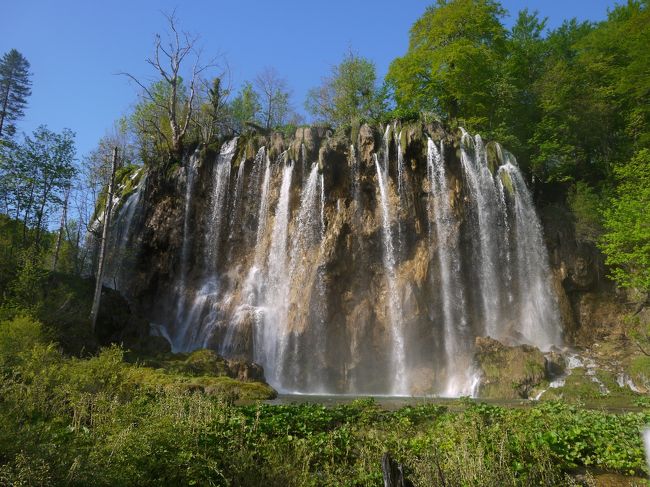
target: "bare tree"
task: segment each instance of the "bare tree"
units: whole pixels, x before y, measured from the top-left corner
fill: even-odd
[[[91,328],[94,333],[99,309],[102,288],[104,268],[106,252],[112,207],[113,194],[115,174],[117,167],[118,149],[116,146],[113,151],[111,170],[111,175],[108,184],[105,208],[104,213],[102,234],[101,238],[95,289],[90,316],[91,322]]]
[[[276,70],[271,67],[266,67],[255,78],[254,83],[259,95],[262,106],[262,112],[261,116],[266,130],[270,130],[280,125],[284,124],[291,111],[289,102],[290,92],[286,80],[280,77]]]
[[[215,66],[214,62],[201,65],[200,58],[201,53],[196,47],[198,37],[179,29],[178,20],[174,11],[170,14],[162,13],[167,20],[168,28],[164,40],[160,34],[156,34],[154,44],[154,55],[145,61],[155,69],[167,89],[163,95],[152,90],[152,85],[148,85],[130,73],[124,72],[120,73],[134,81],[143,91],[143,97],[159,109],[165,114],[169,124],[168,131],[161,127],[158,120],[149,120],[145,129],[157,134],[166,144],[170,152],[178,158],[182,155],[184,138],[187,134],[195,105],[195,99],[201,74],[208,69]],[[192,63],[187,77],[182,77],[182,69],[188,61]],[[189,80],[184,90],[181,82],[185,79]]]

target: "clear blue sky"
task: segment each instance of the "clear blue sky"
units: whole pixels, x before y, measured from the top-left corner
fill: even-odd
[[[288,80],[293,92],[293,104],[302,112],[306,91],[317,84],[350,48],[375,62],[380,76],[384,76],[390,61],[406,52],[409,28],[432,1],[330,0],[317,2],[280,0],[211,0],[186,2],[141,0],[118,1],[82,0],[5,0],[1,9],[3,19],[0,37],[0,54],[16,47],[30,62],[33,75],[33,91],[25,118],[17,124],[19,131],[29,132],[42,123],[57,131],[67,126],[77,133],[78,156],[87,153],[118,117],[124,114],[135,101],[137,90],[126,78],[113,74],[123,70],[142,76],[151,74],[143,60],[151,53],[154,33],[163,31],[166,23],[160,12],[176,9],[184,29],[201,35],[200,43],[206,54],[222,54],[227,61],[234,85],[251,78],[264,66],[272,66]],[[549,19],[549,28],[557,27],[564,19],[601,20],[616,2],[611,0],[503,0],[502,4],[510,13],[507,26],[521,9],[537,10]]]

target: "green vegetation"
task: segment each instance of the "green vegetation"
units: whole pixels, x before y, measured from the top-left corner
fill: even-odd
[[[236,407],[221,394],[213,395],[195,383],[173,380],[172,372],[124,362],[122,350],[114,346],[89,359],[66,358],[44,337],[41,324],[23,315],[0,323],[0,465],[0,478],[5,485],[374,485],[381,483],[380,458],[388,450],[405,466],[407,477],[417,485],[571,485],[570,472],[583,467],[640,475],[647,471],[639,431],[650,419],[650,412],[617,414],[581,409],[554,402],[516,410],[465,401],[455,413],[436,403],[407,407],[392,412],[381,409],[370,399],[330,408],[312,404],[277,406],[258,404]]]
[[[377,88],[375,65],[367,59],[358,56],[350,52],[344,58],[339,65],[333,67],[330,76],[323,79],[320,87],[309,90],[305,106],[318,122],[343,127],[360,122],[377,120],[384,111],[384,93]]]
[[[650,293],[650,149],[643,149],[634,155],[630,161],[615,168],[615,175],[618,181],[615,196],[610,199],[610,206],[604,210],[604,223],[606,232],[603,236],[601,247],[607,257],[606,263],[613,267],[612,275],[621,285],[635,288]]]
[[[411,28],[408,52],[391,63],[387,78],[396,106],[395,114],[430,111],[449,124],[460,124],[489,138],[499,141],[515,154],[522,168],[537,181],[539,195],[548,199],[567,199],[574,214],[578,239],[599,243],[612,269],[611,275],[619,285],[647,292],[650,255],[650,239],[648,219],[648,152],[650,145],[650,63],[645,46],[650,45],[650,10],[647,0],[633,0],[613,7],[605,22],[592,23],[569,20],[555,30],[545,32],[546,20],[526,10],[520,12],[512,28],[507,31],[502,22],[505,12],[499,2],[491,0],[437,0]]]
[[[0,60],[0,141],[3,139],[10,139],[16,132],[15,122],[24,116],[24,109],[27,103],[27,97],[31,95],[30,64],[21,53],[14,49],[10,49]]]

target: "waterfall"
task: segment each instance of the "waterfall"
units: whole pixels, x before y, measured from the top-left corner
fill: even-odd
[[[289,291],[289,276],[287,272],[287,241],[288,233],[290,192],[293,170],[293,164],[288,164],[283,169],[282,180],[271,237],[271,243],[268,255],[268,268],[265,281],[262,322],[255,334],[255,359],[265,366],[267,373],[267,378],[272,384],[281,385],[283,379],[279,373],[278,366],[284,362],[284,355],[286,351],[287,329],[287,299]]]
[[[142,195],[146,186],[147,174],[139,178],[140,179],[135,189],[126,199],[112,224],[115,234],[111,239],[111,245],[112,249],[110,253],[104,280],[104,285],[123,291],[124,282],[127,278],[130,265],[127,264],[134,258],[133,249],[129,248],[134,232],[134,219],[137,211],[141,209]],[[139,168],[130,178],[132,181],[140,176],[141,172],[145,169]]]
[[[185,191],[183,221],[183,237],[181,249],[179,279],[176,294],[177,296],[176,323],[183,322],[187,300],[187,283],[189,267],[190,249],[192,242],[190,232],[190,214],[192,207],[192,202],[194,186],[199,159],[197,151],[190,158],[189,162],[185,167]],[[180,341],[185,334],[188,323],[186,321],[184,328],[180,333],[169,334],[172,338],[171,342],[172,352],[178,352],[184,350],[182,343]]]
[[[223,144],[214,166],[213,171],[214,175],[212,184],[211,205],[210,212],[208,216],[208,230],[206,234],[205,270],[211,275],[215,272],[217,263],[216,261],[219,254],[220,243],[222,227],[224,226],[224,215],[227,210],[227,196],[229,185],[232,159],[234,155],[237,143],[237,136],[231,140]]]
[[[381,202],[382,226],[381,224],[384,248],[383,257],[384,270],[386,277],[386,284],[388,293],[387,314],[387,324],[393,343],[391,356],[392,364],[392,392],[399,395],[408,393],[408,378],[406,373],[405,356],[405,346],[403,332],[401,301],[398,292],[395,257],[395,252],[392,233],[390,228],[393,215],[392,207],[389,200],[386,174],[382,171],[375,153],[375,163]]]
[[[239,164],[235,184],[235,189],[230,210],[229,225],[230,230],[229,237],[231,241],[235,238],[235,233],[240,231],[241,220],[240,219],[240,208],[242,200],[242,195],[244,182],[245,158],[242,158]]]
[[[468,325],[465,311],[466,305],[463,286],[460,277],[461,273],[456,224],[450,203],[449,192],[442,153],[438,149],[429,137],[427,148],[427,174],[430,186],[429,211],[431,224],[429,237],[432,245],[436,244],[439,267],[439,288],[441,296],[444,338],[447,371],[447,381],[444,396],[457,396],[463,393],[467,394],[468,386],[467,361],[467,346],[464,342],[466,338]],[[435,230],[435,242],[434,235],[432,230]]]
[[[544,350],[548,349],[552,346],[561,344],[560,320],[557,299],[552,292],[550,282],[551,271],[549,267],[547,250],[543,238],[541,225],[525,182],[512,156],[504,151],[505,163],[499,168],[498,173],[505,187],[511,189],[512,203],[513,207],[514,259],[513,265],[517,281],[519,304],[519,314],[520,332],[526,341]]]
[[[245,151],[235,150],[240,139],[225,142],[213,165],[200,168],[197,154],[185,165],[185,186],[176,204],[182,209],[182,241],[178,238],[177,271],[168,296],[174,311],[164,308],[153,320],[172,341],[174,351],[188,351],[201,347],[215,348],[224,356],[257,361],[264,367],[267,381],[280,391],[310,393],[438,394],[444,396],[475,394],[480,380],[473,367],[475,337],[490,335],[508,344],[527,343],[545,349],[561,344],[558,305],[550,283],[550,270],[541,227],[528,189],[512,155],[465,132],[460,141],[459,159],[444,154],[444,143],[427,139],[426,160],[405,159],[418,152],[404,145],[397,126],[387,126],[380,149],[366,161],[368,146],[336,148],[332,161],[310,162],[303,144],[297,161],[288,161],[288,150],[275,157],[262,146],[253,157],[244,155],[231,172],[235,152],[250,154],[249,141]],[[137,228],[136,208],[145,197],[135,193],[124,202],[118,225]],[[128,247],[132,237],[122,232],[114,245]],[[391,160],[391,136],[397,153]]]
[[[315,274],[318,268],[318,247],[322,237],[320,195],[318,191],[319,180],[318,164],[313,164],[305,185],[302,190],[300,204],[292,236],[292,245],[289,252],[290,260],[288,270],[289,280],[286,299],[290,302],[292,310],[291,316],[287,316],[290,324],[299,324],[301,320],[309,317],[311,301],[311,293],[314,288],[313,284],[317,278]],[[299,383],[298,375],[300,368],[298,360],[298,350],[299,338],[294,334],[291,349],[291,357],[287,357],[286,362],[282,364],[285,369],[284,379],[294,386]],[[315,336],[318,340],[318,329],[313,329],[309,334]],[[279,356],[286,357],[286,352],[282,351]],[[288,346],[285,339],[283,346]],[[295,290],[301,290],[296,294]]]
[[[461,140],[461,162],[470,192],[476,217],[472,235],[478,237],[479,243],[479,254],[476,258],[478,265],[478,277],[485,335],[498,339],[502,338],[499,327],[502,321],[500,314],[501,305],[500,294],[503,285],[499,280],[497,262],[499,257],[498,234],[500,219],[498,213],[500,208],[495,181],[488,167],[486,151],[481,137],[477,135],[474,140],[464,131]]]

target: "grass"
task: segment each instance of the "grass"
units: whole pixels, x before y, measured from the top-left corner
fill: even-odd
[[[636,413],[614,414],[551,401],[524,408],[507,408],[466,400],[462,410],[450,410],[446,406],[428,403],[387,412],[370,398],[328,408],[317,404],[272,405],[260,403],[236,406],[233,397],[253,399],[268,391],[262,386],[209,375],[223,365],[209,352],[178,356],[163,356],[134,363],[125,361],[123,349],[113,346],[87,358],[66,357],[43,335],[41,324],[28,316],[20,316],[0,323],[0,485],[234,485],[295,486],[378,485],[382,483],[381,457],[387,450],[403,465],[407,476],[415,485],[477,485],[498,486],[575,484],[572,474],[582,469],[594,469],[626,475],[647,475],[639,430],[650,421],[650,408]]]

